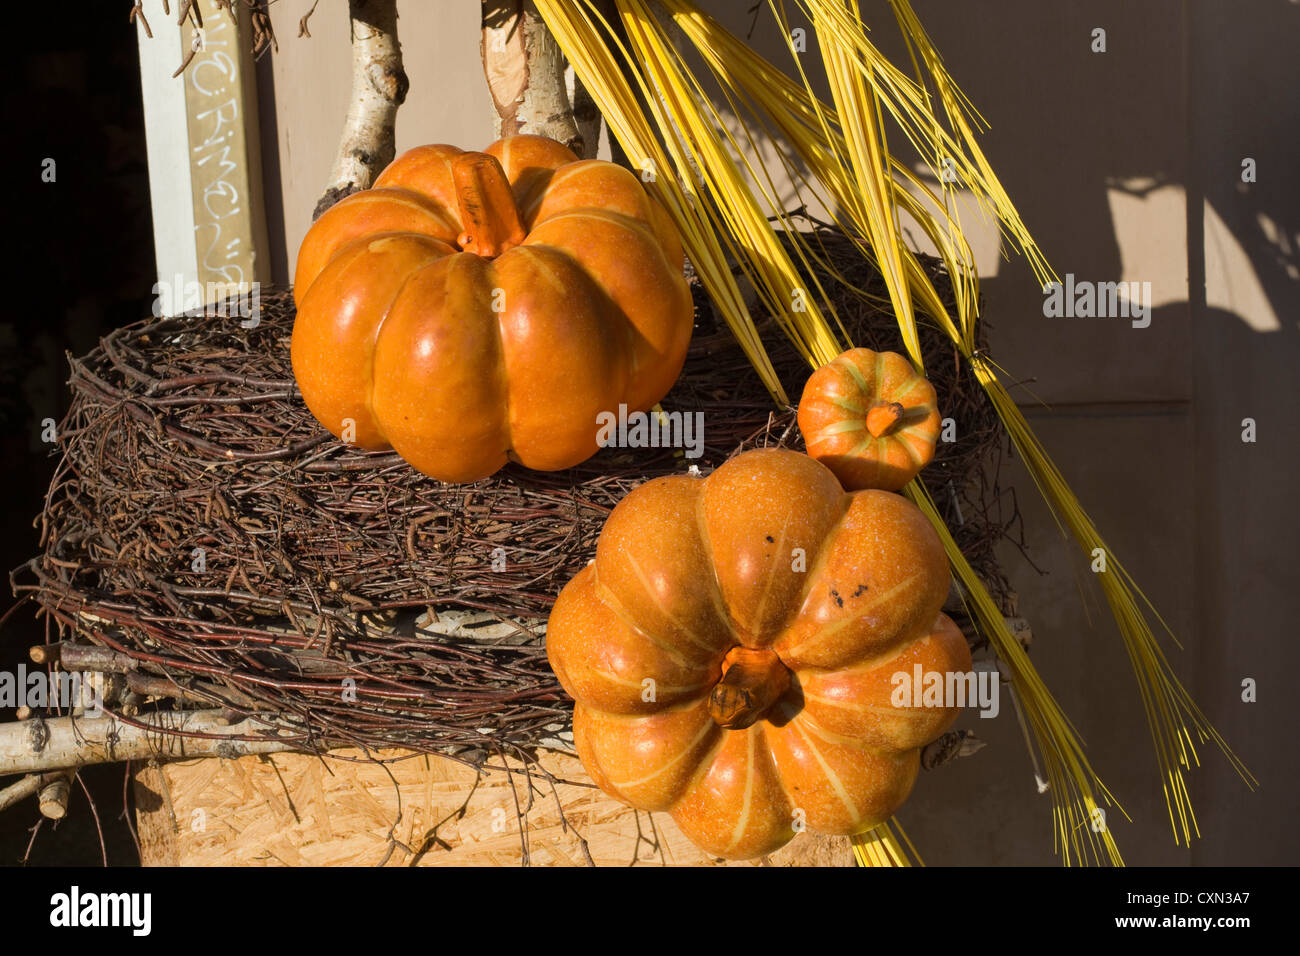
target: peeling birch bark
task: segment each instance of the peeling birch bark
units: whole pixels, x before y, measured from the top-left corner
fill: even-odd
[[[496,131],[498,137],[527,133],[545,136],[563,143],[580,156],[587,154],[584,139],[577,125],[565,81],[566,60],[531,0],[483,0],[481,51],[485,74],[496,112]]]
[[[313,220],[342,198],[370,187],[377,176],[395,157],[395,119],[397,110],[406,97],[409,82],[403,68],[397,29],[396,0],[348,0],[352,35],[352,98],[327,186],[314,211]]]

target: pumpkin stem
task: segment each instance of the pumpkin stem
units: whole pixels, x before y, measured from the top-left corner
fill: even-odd
[[[744,729],[752,724],[787,691],[790,681],[790,672],[772,650],[752,649],[737,646],[731,649],[723,660],[723,677],[713,688],[709,701],[710,714],[716,723],[727,729]]]
[[[896,402],[879,404],[868,411],[866,418],[866,427],[873,437],[880,438],[892,432],[902,418],[904,411],[903,406]]]
[[[520,244],[527,236],[508,180],[497,158],[485,153],[468,152],[456,155],[451,164],[463,230],[457,243],[463,251],[486,257],[495,257]]]

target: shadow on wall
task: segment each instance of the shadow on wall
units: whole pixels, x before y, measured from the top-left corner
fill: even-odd
[[[1279,327],[1272,319],[1294,311],[1300,274],[1300,205],[1290,173],[1299,157],[1291,123],[1294,43],[1300,36],[1300,4],[1285,0],[1258,5],[1210,44],[1192,37],[1196,27],[1181,0],[1159,0],[1139,5],[1107,0],[1077,10],[1019,0],[999,3],[996,18],[979,5],[937,0],[915,0],[914,4],[949,70],[993,127],[981,142],[1031,230],[1055,267],[1098,282],[1145,278],[1134,273],[1169,264],[1169,258],[1153,260],[1136,248],[1128,258],[1114,213],[1113,192],[1143,201],[1169,189],[1186,198],[1187,224],[1171,222],[1144,237],[1169,252],[1190,238],[1194,260],[1200,251],[1201,222],[1222,223],[1241,256],[1219,253],[1217,229],[1206,235],[1213,297],[1215,262],[1250,267],[1270,308],[1270,315],[1241,317],[1256,330]],[[767,7],[745,9],[713,3],[713,13],[778,65],[789,62],[784,42]],[[872,39],[896,64],[909,62],[886,3],[866,4]],[[1001,306],[997,280],[1008,277],[1038,299],[1037,283],[1013,262],[982,276],[989,300]],[[792,9],[790,23],[808,30],[809,52],[803,66],[820,77],[812,26]],[[1206,274],[1204,257],[1192,264],[1191,277]],[[1253,280],[1241,275],[1221,279],[1241,285]],[[1144,217],[1165,212],[1125,207]],[[1187,299],[1182,273],[1167,278],[1178,283]],[[1231,136],[1220,126],[1226,118],[1232,125]]]

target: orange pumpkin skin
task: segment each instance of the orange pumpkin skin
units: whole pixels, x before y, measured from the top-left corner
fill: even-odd
[[[909,360],[898,354],[855,347],[815,371],[806,384],[798,409],[798,423],[809,454],[833,470],[847,491],[871,488],[898,491],[932,460],[941,425],[934,387],[914,370]]]
[[[673,475],[635,488],[611,513],[598,542],[596,558],[561,591],[547,626],[547,656],[564,689],[575,699],[574,737],[584,767],[602,790],[639,809],[669,812],[687,836],[711,854],[740,859],[769,854],[794,836],[798,820],[814,831],[841,835],[862,832],[890,817],[906,798],[918,771],[920,747],[939,736],[956,718],[957,708],[892,706],[894,673],[969,671],[970,655],[961,632],[939,612],[950,585],[943,545],[918,509],[898,495],[872,490],[846,494],[828,469],[804,455],[784,450],[757,450],[736,457],[705,479]],[[789,681],[787,689],[749,725],[738,730],[719,725],[714,706],[719,687],[746,656],[762,660]]]
[[[669,391],[684,362],[694,317],[680,243],[667,214],[647,195],[635,175],[611,162],[579,161],[565,146],[540,136],[518,136],[498,141],[479,154],[444,145],[418,147],[398,157],[368,190],[349,196],[321,215],[303,240],[294,281],[297,312],[290,351],[295,375],[306,405],[327,429],[342,438],[350,421],[356,445],[370,449],[393,448],[418,470],[443,481],[464,482],[490,476],[511,459],[540,471],[569,468],[596,453],[599,412],[649,409]]]

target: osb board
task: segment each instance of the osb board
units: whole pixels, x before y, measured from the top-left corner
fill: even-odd
[[[584,837],[595,865],[853,865],[849,840],[800,834],[790,845],[765,860],[730,864],[702,853],[685,838],[668,815],[633,811],[591,786],[563,784],[554,787],[534,774],[531,808],[524,776],[497,771],[482,774],[446,758],[389,751],[382,758],[407,757],[380,765],[368,761],[359,750],[338,750],[322,758],[298,754],[198,759],[142,769],[134,778],[143,865],[302,866],[519,866],[524,858],[517,813],[523,810],[531,865],[583,865],[587,862],[575,831]],[[547,752],[541,763],[558,779],[586,782],[587,778],[575,756]]]

